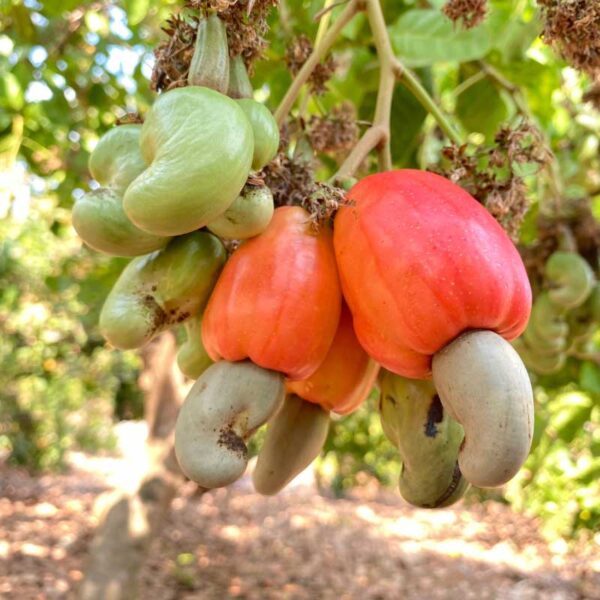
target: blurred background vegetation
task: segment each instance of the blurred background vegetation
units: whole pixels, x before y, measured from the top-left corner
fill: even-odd
[[[86,161],[99,136],[130,112],[144,113],[153,99],[148,83],[153,63],[153,49],[163,37],[161,27],[168,16],[182,7],[172,0],[136,0],[81,2],[74,0],[1,0],[0,17],[0,449],[9,461],[36,469],[60,469],[67,450],[77,447],[90,450],[111,449],[111,427],[118,419],[141,418],[142,402],[137,380],[141,364],[137,353],[109,350],[97,331],[97,318],[103,299],[125,263],[90,251],[81,244],[70,224],[71,203],[91,185]],[[600,216],[600,113],[589,92],[594,81],[570,67],[539,39],[541,25],[533,0],[494,0],[485,24],[465,32],[440,13],[441,1],[388,0],[383,2],[397,52],[420,76],[440,104],[475,145],[491,144],[502,123],[514,123],[526,113],[543,132],[557,159],[566,198],[594,197],[593,211]],[[600,527],[600,371],[595,361],[571,361],[558,376],[534,379],[537,404],[534,448],[521,474],[494,498],[543,518],[548,536],[569,536]],[[321,484],[340,494],[355,485],[375,480],[394,486],[399,472],[398,455],[382,434],[373,399],[352,416],[336,421],[319,464]],[[307,103],[309,114],[326,114],[345,100],[353,103],[360,118],[370,118],[377,86],[377,62],[362,15],[346,28],[336,50],[337,69],[326,94]],[[269,49],[253,74],[257,97],[274,109],[290,82],[290,74],[282,58],[294,34],[303,33],[314,39],[317,25],[312,17],[322,8],[322,0],[287,1],[273,15]],[[395,165],[425,167],[438,163],[443,142],[433,121],[407,91],[399,87],[393,107],[393,152]],[[532,203],[521,234],[526,243],[536,240],[536,217],[545,210],[545,187],[541,178],[528,177],[528,196]],[[334,164],[332,157],[323,157],[322,174],[327,175]],[[482,493],[471,493],[472,502],[489,497]],[[482,62],[495,76],[482,71]]]

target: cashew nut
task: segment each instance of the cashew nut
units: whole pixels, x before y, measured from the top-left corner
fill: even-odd
[[[260,493],[266,495],[275,494],[282,489],[317,457],[325,442],[329,427],[329,413],[316,404],[306,401],[292,393],[286,399],[282,407],[269,423],[266,436],[259,454],[253,477],[254,487]]]
[[[527,371],[515,349],[499,335],[490,331],[471,331],[461,335],[434,355],[432,369],[434,383],[444,407],[465,429],[465,440],[459,455],[459,466],[465,478],[474,485],[481,487],[497,487],[509,481],[518,471],[529,453],[533,432],[533,392]]]
[[[175,428],[175,452],[183,473],[201,486],[208,489],[225,486],[235,481],[244,473],[248,459],[245,441],[281,407],[285,394],[284,377],[279,373],[263,369],[248,361],[231,363],[223,361],[209,367],[192,387],[180,411]]]

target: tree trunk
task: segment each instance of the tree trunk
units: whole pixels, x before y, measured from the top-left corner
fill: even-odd
[[[184,395],[184,383],[175,361],[176,346],[173,333],[165,333],[149,344],[143,350],[144,368],[140,377],[140,386],[145,392],[144,406],[148,429],[147,449],[149,467],[140,477],[140,484],[133,493],[120,491],[112,493],[103,514],[90,547],[90,555],[78,596],[82,600],[130,600],[137,597],[139,574],[152,541],[162,529],[172,500],[182,479],[173,452],[172,434],[178,411]]]

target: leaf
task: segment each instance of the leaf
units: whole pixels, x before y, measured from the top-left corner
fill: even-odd
[[[463,62],[483,58],[492,47],[492,38],[491,31],[486,27],[482,26],[467,30],[458,28],[439,11],[428,9],[416,9],[405,12],[390,28],[390,34],[394,48],[403,62],[408,66],[414,67],[430,65],[437,62]]]
[[[128,17],[128,24],[131,26],[136,26],[143,20],[148,12],[150,5],[150,0],[125,0],[125,7]]]
[[[468,132],[479,132],[483,134],[488,142],[492,141],[502,122],[507,119],[509,112],[508,106],[497,88],[489,79],[485,78],[471,86],[458,96],[456,107],[456,114]]]
[[[583,390],[593,393],[600,393],[600,368],[592,362],[587,361],[582,363],[579,376],[579,384]]]

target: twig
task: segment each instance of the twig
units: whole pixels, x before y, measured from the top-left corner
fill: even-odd
[[[315,48],[293,80],[291,85],[283,99],[275,112],[275,119],[280,126],[284,123],[291,109],[295,102],[302,87],[308,80],[314,69],[332,46],[340,32],[361,8],[361,4],[360,0],[350,0],[347,6],[324,36],[317,49]]]

